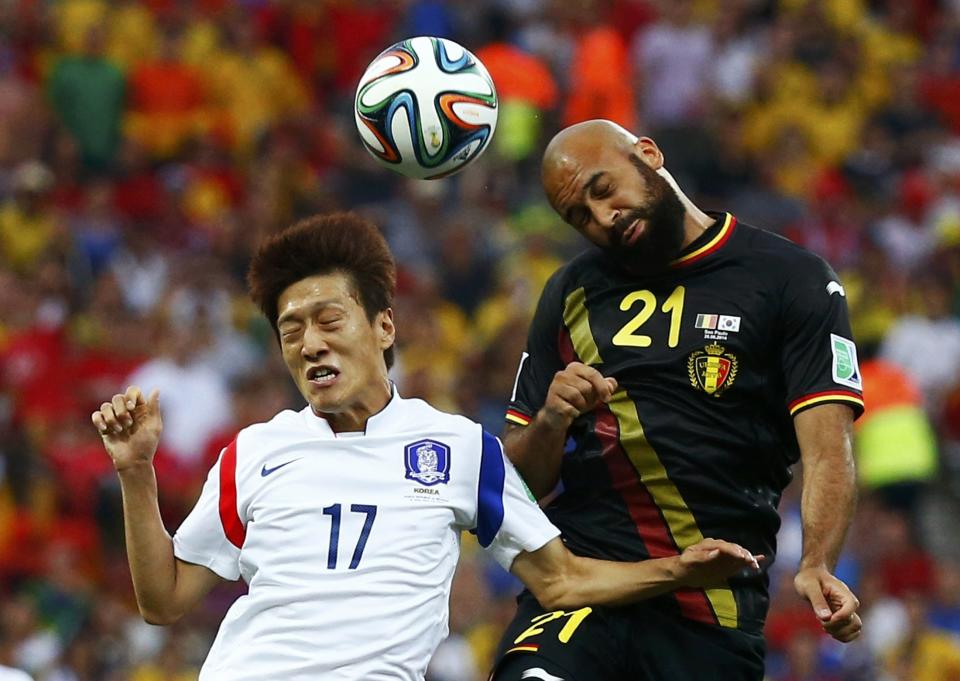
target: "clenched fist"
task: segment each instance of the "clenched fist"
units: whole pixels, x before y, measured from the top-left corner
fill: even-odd
[[[159,392],[155,389],[146,401],[139,387],[131,386],[122,394],[114,395],[110,402],[104,402],[99,409],[91,415],[92,422],[100,434],[106,450],[112,459],[116,470],[120,471],[142,463],[150,463],[157,449],[162,429],[162,421],[159,406]]]
[[[566,368],[556,373],[549,387],[547,397],[540,413],[541,417],[566,428],[580,415],[591,411],[599,404],[609,402],[617,388],[617,381],[613,378],[605,377],[594,368],[579,362],[571,362]]]

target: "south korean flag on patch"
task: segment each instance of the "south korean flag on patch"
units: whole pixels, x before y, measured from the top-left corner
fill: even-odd
[[[739,332],[740,328],[741,318],[738,316],[720,315],[717,325],[717,329],[721,331],[734,332]]]

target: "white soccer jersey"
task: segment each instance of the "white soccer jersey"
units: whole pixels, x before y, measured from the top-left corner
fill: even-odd
[[[201,671],[200,681],[421,680],[435,647],[447,634],[449,589],[459,553],[461,530],[474,530],[483,546],[507,569],[519,552],[536,550],[560,534],[525,492],[521,479],[503,454],[499,441],[469,419],[440,412],[419,399],[402,399],[395,393],[385,408],[368,420],[365,433],[336,433],[309,409],[281,412],[269,422],[244,428],[212,468],[196,506],[173,538],[177,558],[204,566],[230,581],[243,577],[250,589],[228,611]]]

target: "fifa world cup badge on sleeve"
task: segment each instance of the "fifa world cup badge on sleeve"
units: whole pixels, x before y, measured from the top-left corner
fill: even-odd
[[[432,439],[423,439],[408,445],[404,448],[404,459],[406,471],[405,477],[427,486],[449,482],[450,462],[450,447]]]
[[[832,362],[832,376],[835,383],[860,390],[862,390],[862,386],[855,344],[851,340],[835,334],[831,334]]]

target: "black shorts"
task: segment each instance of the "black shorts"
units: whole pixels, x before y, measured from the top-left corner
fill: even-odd
[[[524,591],[518,599],[518,612],[501,640],[491,681],[519,681],[523,679],[559,679],[569,681],[762,681],[764,674],[765,643],[762,635],[695,622],[648,604],[617,608],[592,607],[575,610],[546,612],[528,592]]]

